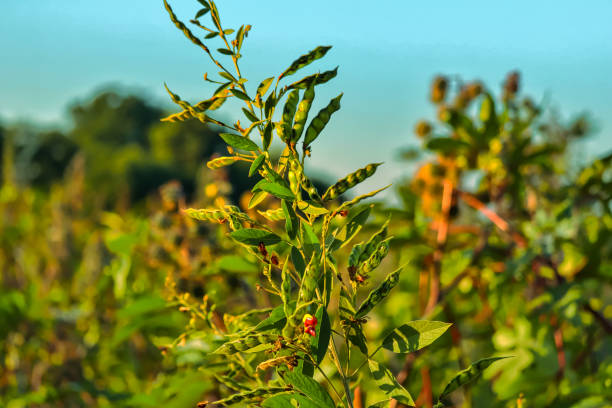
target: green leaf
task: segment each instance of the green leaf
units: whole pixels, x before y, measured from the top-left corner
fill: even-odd
[[[217,51],[222,54],[225,55],[233,55],[233,52],[230,50],[223,48],[218,48]]]
[[[281,206],[283,211],[285,215],[285,228],[288,235],[290,239],[295,239],[297,235],[299,226],[297,217],[292,207],[285,200],[281,200]]]
[[[255,115],[247,109],[243,107],[242,110],[245,116],[252,122],[257,122],[261,120]]]
[[[256,93],[263,97],[268,90],[274,78],[275,77],[269,77],[271,78],[267,78],[261,82],[257,89]]]
[[[443,397],[454,391],[464,385],[476,380],[481,375],[484,370],[490,366],[493,362],[510,357],[493,357],[479,360],[471,364],[468,368],[457,373],[451,381],[445,387],[439,398]]]
[[[249,139],[242,136],[237,135],[228,133],[220,133],[220,137],[230,146],[239,149],[249,151],[258,151],[258,146],[254,142]]]
[[[318,251],[320,243],[317,236],[312,228],[309,224],[305,223],[301,223],[301,237],[305,255],[307,260],[310,259],[313,253]]]
[[[221,76],[229,81],[236,82],[236,79],[230,74],[224,71],[220,71],[219,74]]]
[[[336,233],[334,234],[333,238],[328,246],[329,250],[332,251],[340,248],[348,243],[359,231],[368,219],[371,209],[370,207],[366,207],[351,217],[347,223]]]
[[[265,159],[265,154],[261,154],[254,160],[250,167],[248,175],[250,177],[257,172],[263,163]]]
[[[294,407],[305,408],[320,408],[318,405],[307,397],[297,393],[292,393],[288,394],[283,394],[277,395],[267,399],[263,402],[262,407],[267,408],[290,408]]]
[[[457,139],[446,137],[436,137],[438,138],[433,138],[427,142],[426,147],[427,149],[437,151],[444,153],[450,153],[455,152],[461,149],[469,148],[470,146],[468,143]]]
[[[310,215],[314,215],[317,216],[325,214],[329,212],[330,211],[325,208],[317,205],[311,202],[305,201],[296,201],[298,209],[306,214]]]
[[[316,358],[317,365],[321,363],[326,355],[331,335],[331,323],[325,306],[319,305],[315,315],[319,323],[316,329],[316,336],[311,339],[311,349]]]
[[[293,74],[302,68],[308,65],[318,59],[322,58],[331,48],[331,46],[318,46],[313,50],[308,53],[301,56],[290,65],[279,77],[279,79]]]
[[[275,234],[264,230],[251,228],[244,228],[231,232],[230,235],[231,237],[241,243],[248,245],[256,246],[262,243],[265,245],[272,245],[277,243],[281,241],[281,238]]]
[[[311,378],[293,371],[285,373],[285,381],[292,385],[297,390],[308,396],[311,400],[315,402],[319,408],[336,408],[333,400],[325,389],[318,382]]]
[[[382,343],[382,347],[397,353],[410,353],[421,349],[431,344],[444,333],[451,325],[451,323],[436,321],[417,320],[405,324],[397,328],[385,337]]]
[[[208,33],[204,38],[207,39],[211,39],[219,35],[219,33],[217,32],[212,32]]]
[[[295,200],[295,196],[291,190],[286,186],[282,184],[276,182],[272,182],[267,180],[261,180],[253,187],[252,191],[255,192],[261,190],[273,195],[279,198],[291,201]]]
[[[196,13],[195,18],[196,19],[197,19],[209,12],[211,10],[208,8],[202,8]]]
[[[286,321],[286,318],[284,310],[284,305],[281,305],[274,308],[270,313],[269,317],[259,323],[253,330],[262,332],[267,331],[281,331],[285,325]],[[292,304],[295,309],[295,301],[292,302]]]
[[[249,209],[251,209],[255,207],[259,204],[266,198],[268,194],[264,191],[256,191],[258,192],[254,192],[249,201],[248,208]]]
[[[242,100],[251,102],[251,100],[249,96],[243,92],[237,89],[230,89],[230,91],[233,95]],[[260,119],[255,119],[258,120]]]
[[[222,84],[217,88],[213,94],[215,97],[227,88],[232,84],[232,82],[229,82]]]
[[[264,129],[264,132],[262,137],[263,145],[263,149],[267,152],[271,144],[272,138],[272,134],[273,128],[272,121],[268,121]]]
[[[394,375],[385,367],[381,364],[373,360],[368,360],[368,365],[376,383],[381,390],[388,396],[407,406],[414,407],[416,406],[409,392],[398,383]]]

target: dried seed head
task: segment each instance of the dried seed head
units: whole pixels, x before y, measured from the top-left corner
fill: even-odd
[[[511,71],[507,76],[503,86],[503,99],[508,100],[513,99],[518,92],[519,91],[520,75],[518,71]]]
[[[427,137],[431,132],[432,128],[429,122],[422,120],[418,122],[417,123],[415,127],[415,134],[420,137],[423,138]]]
[[[431,89],[431,101],[437,104],[442,102],[445,98],[448,85],[448,81],[446,77],[438,76],[434,78]]]

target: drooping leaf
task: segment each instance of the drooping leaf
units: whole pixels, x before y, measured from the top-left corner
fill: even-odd
[[[414,407],[416,406],[409,392],[398,383],[394,375],[383,365],[373,360],[368,360],[368,364],[373,377],[379,388],[388,396],[407,406]]]
[[[237,135],[228,133],[220,133],[220,137],[230,146],[238,149],[249,151],[258,151],[258,146],[254,142],[249,139],[242,136]]]
[[[382,347],[397,353],[410,353],[421,349],[431,344],[444,333],[452,324],[438,321],[430,321],[420,320],[407,323],[395,329],[385,337],[382,343]]]
[[[331,46],[318,46],[313,50],[308,53],[301,56],[290,65],[279,77],[279,79],[293,74],[302,68],[308,65],[318,59],[322,58],[331,48]]]
[[[275,234],[264,230],[252,228],[244,228],[231,232],[230,235],[231,237],[241,243],[248,245],[256,246],[262,243],[265,245],[272,245],[277,243],[281,241],[281,238]]]

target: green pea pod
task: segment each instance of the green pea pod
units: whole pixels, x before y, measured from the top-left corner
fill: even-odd
[[[321,202],[322,200],[316,188],[308,178],[302,173],[300,173],[301,177],[301,183],[302,187],[308,194],[311,199],[317,202]]]
[[[373,235],[368,241],[368,242],[364,244],[360,254],[357,261],[355,265],[359,265],[360,264],[369,258],[376,249],[380,243],[387,237],[388,230],[387,225],[388,227],[389,220],[387,220],[380,230]]]
[[[316,84],[315,85],[323,84],[334,78],[337,74],[338,68],[337,66],[335,69],[316,74],[311,75],[293,83],[286,88],[289,89],[306,89],[309,85],[312,80],[315,80]]]
[[[377,167],[383,163],[372,163],[350,174],[336,182],[335,184],[328,188],[322,198],[325,201],[337,198],[339,196],[349,189],[371,176],[375,173]]]
[[[392,238],[389,238],[379,243],[375,251],[371,254],[369,258],[360,265],[358,270],[361,275],[366,275],[373,270],[378,267],[386,255],[388,254],[389,246],[388,241]]]
[[[374,307],[384,299],[397,284],[399,281],[399,275],[403,267],[400,268],[389,274],[381,284],[377,288],[370,292],[368,296],[360,306],[355,315],[356,318],[361,318],[371,311]]]
[[[164,0],[164,4],[172,22],[174,23],[176,27],[184,33],[186,37],[196,45],[203,49],[207,53],[210,55],[209,49],[181,22],[177,17],[168,3]]]
[[[299,104],[295,115],[293,127],[293,132],[291,140],[295,143],[300,139],[310,109],[315,95],[315,90],[314,90],[316,81],[312,80],[310,84],[304,93],[302,100]]]
[[[322,58],[331,48],[331,46],[318,46],[313,50],[308,53],[301,56],[296,60],[279,76],[279,80],[286,76],[292,75],[300,69],[308,65],[318,59]]]
[[[315,140],[324,128],[329,121],[332,114],[340,109],[340,101],[343,95],[343,93],[330,101],[328,105],[319,111],[319,112],[311,121],[306,131],[305,139],[303,145],[305,150],[309,147],[311,143]]]
[[[257,333],[255,334],[251,334],[241,338],[224,344],[214,351],[214,354],[220,354],[229,355],[245,351],[263,344],[271,344],[275,342],[279,339],[279,336],[275,334]]]
[[[281,298],[282,298],[285,315],[287,317],[291,317],[295,310],[295,302],[293,303],[290,302],[291,298],[291,277],[289,271],[290,260],[290,256],[288,256],[284,263],[281,275],[282,279],[281,288]]]
[[[481,375],[484,370],[490,366],[493,362],[504,359],[509,357],[493,357],[479,360],[473,363],[466,369],[458,373],[446,386],[440,395],[440,399],[462,386],[475,380]]]
[[[216,406],[218,405],[227,406],[240,403],[241,402],[246,402],[254,400],[259,400],[264,397],[268,397],[274,395],[286,392],[291,391],[291,388],[287,387],[263,387],[237,394],[231,396],[211,403]]]
[[[282,118],[281,122],[277,125],[277,132],[280,138],[285,142],[289,141],[291,138],[291,128],[294,116],[295,116],[297,106],[299,99],[299,90],[295,89],[287,97],[283,110]]]
[[[312,257],[302,278],[299,299],[301,304],[303,304],[313,300],[319,277],[320,267],[316,252]]]
[[[220,222],[226,218],[226,216],[224,212],[220,210],[214,209],[199,209],[189,208],[184,210],[184,213],[190,217],[198,220],[207,221]]]

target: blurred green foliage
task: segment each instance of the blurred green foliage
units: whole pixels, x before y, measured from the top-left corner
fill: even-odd
[[[165,112],[137,97],[105,92],[89,102],[71,107],[74,126],[69,132],[42,131],[22,126],[0,127],[3,184],[0,190],[0,407],[193,407],[199,400],[220,398],[244,389],[232,371],[209,354],[222,337],[213,327],[235,332],[263,321],[274,324],[270,309],[279,305],[257,286],[267,283],[254,255],[237,255],[235,244],[226,238],[227,225],[194,222],[179,211],[187,206],[220,208],[233,202],[246,210],[251,182],[236,176],[235,165],[213,173],[201,168],[204,160],[226,148],[214,130],[195,121],[168,124],[158,122]],[[431,98],[438,108],[438,122],[419,122],[414,132],[423,139],[423,149],[407,151],[405,159],[423,156],[414,175],[401,182],[397,190],[401,205],[395,209],[382,202],[372,205],[373,220],[364,224],[354,240],[366,242],[390,217],[391,252],[365,284],[375,286],[398,264],[407,264],[397,287],[361,327],[368,340],[380,343],[390,331],[409,320],[425,318],[454,324],[434,345],[412,354],[379,353],[397,380],[412,393],[418,406],[431,406],[456,373],[484,355],[511,356],[484,371],[485,380],[443,396],[448,406],[604,408],[612,405],[612,285],[612,166],[609,152],[579,168],[572,156],[574,142],[588,135],[588,123],[583,117],[565,124],[519,93],[519,76],[510,74],[499,97],[479,82],[459,83],[440,76],[433,83]],[[359,396],[370,405],[381,398],[372,382],[355,375]],[[267,199],[259,207],[278,211],[278,203]],[[346,249],[337,254],[339,264],[345,265],[350,255]],[[262,214],[249,209],[249,217],[264,221]],[[352,355],[351,364],[361,363],[360,355]],[[252,359],[243,364],[252,368],[259,362]],[[351,210],[350,217],[371,205]],[[349,358],[340,344],[341,359]]]

